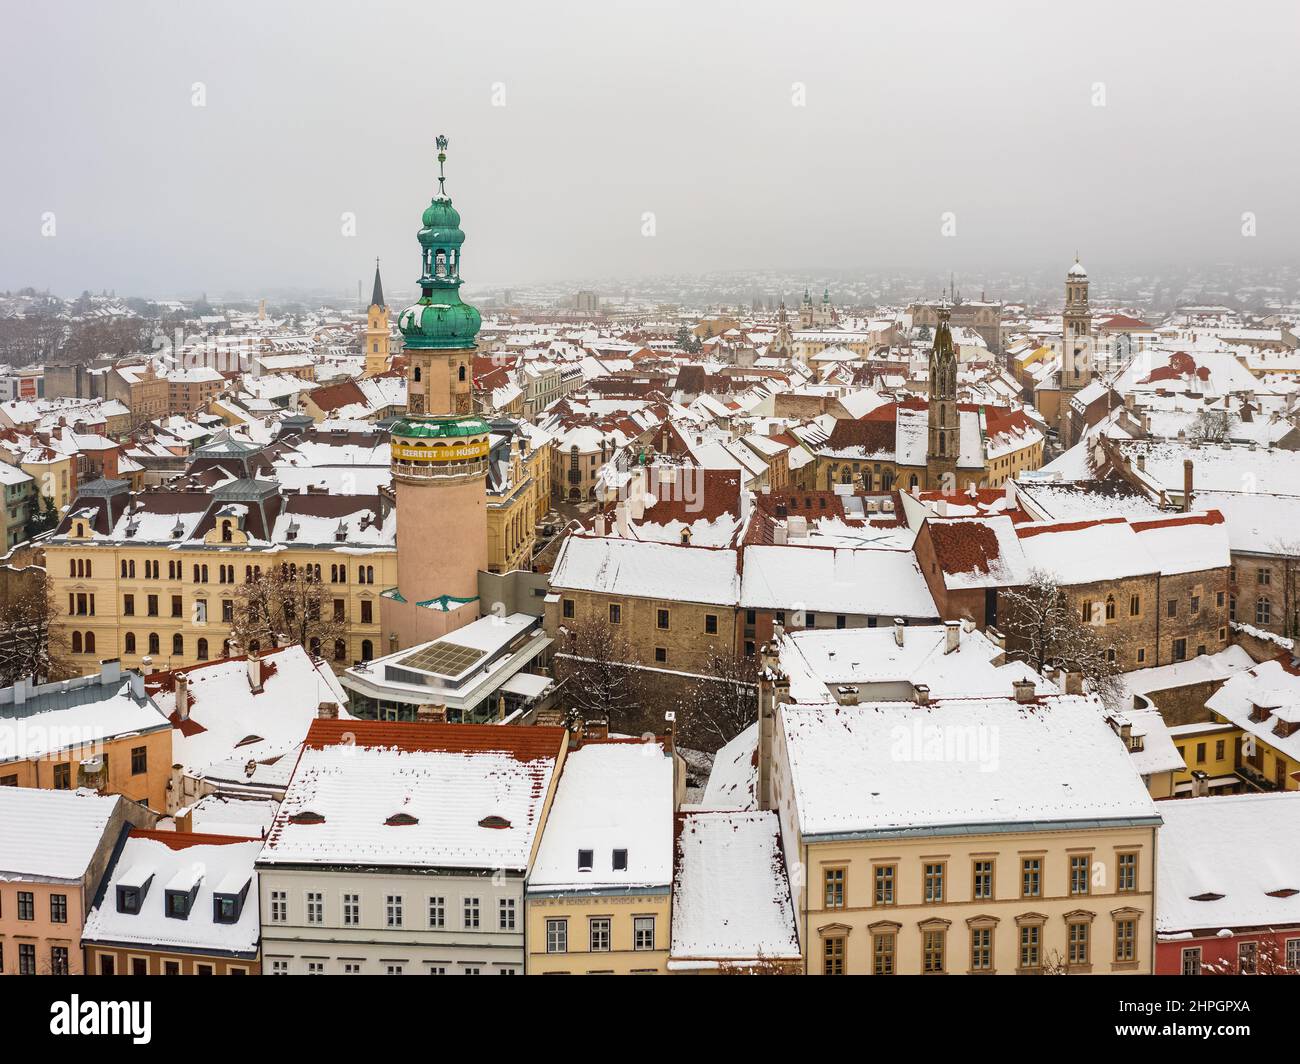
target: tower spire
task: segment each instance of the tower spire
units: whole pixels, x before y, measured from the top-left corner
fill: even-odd
[[[436,138],[436,146],[438,150],[437,158],[439,165],[439,197],[445,197],[445,179],[444,166],[446,159],[446,151],[448,144],[448,140],[445,135],[439,134]]]
[[[377,256],[376,261],[376,266],[373,285],[371,306],[385,307],[380,274],[379,258]]]

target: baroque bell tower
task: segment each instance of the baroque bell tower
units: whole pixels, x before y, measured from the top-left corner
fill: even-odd
[[[1063,313],[1061,389],[1067,392],[1076,391],[1089,383],[1093,375],[1093,339],[1088,276],[1077,257],[1068,272],[1065,283],[1065,304]]]
[[[402,312],[398,322],[408,363],[408,412],[413,415],[470,413],[474,357],[481,318],[477,309],[461,300],[460,258],[465,235],[460,228],[460,218],[445,190],[446,137],[438,136],[439,189],[424,212],[417,237],[422,249],[421,296],[417,302]]]
[[[928,430],[926,464],[926,489],[956,491],[956,473],[960,448],[959,408],[957,401],[957,361],[950,329],[950,309],[945,305],[939,309],[935,335],[929,359],[928,406]]]

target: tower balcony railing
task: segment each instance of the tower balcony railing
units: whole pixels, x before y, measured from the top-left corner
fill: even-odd
[[[487,464],[486,457],[464,461],[450,462],[416,462],[397,459],[392,462],[391,470],[394,475],[414,478],[435,480],[481,475],[486,472]]]

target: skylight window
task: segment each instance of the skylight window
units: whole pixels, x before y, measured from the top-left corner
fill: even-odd
[[[590,849],[579,849],[578,854],[578,870],[591,872],[594,864],[594,851]]]

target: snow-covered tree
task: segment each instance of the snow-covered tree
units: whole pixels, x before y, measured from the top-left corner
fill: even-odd
[[[1027,663],[1040,673],[1049,668],[1057,668],[1081,673],[1091,689],[1109,706],[1117,707],[1125,689],[1113,653],[1115,646],[1104,637],[1104,626],[1083,620],[1051,573],[1034,569],[1026,586],[1009,590],[1000,599],[1005,604],[1004,623],[1009,655]]]
[[[0,687],[12,686],[18,679],[55,680],[71,675],[65,663],[68,647],[66,636],[60,626],[50,624],[56,613],[48,580],[44,577],[24,586],[0,603]]]
[[[702,749],[717,750],[757,720],[757,670],[753,660],[739,657],[724,650],[713,649],[709,654],[698,679],[694,679],[684,695],[678,722],[684,741]]]

